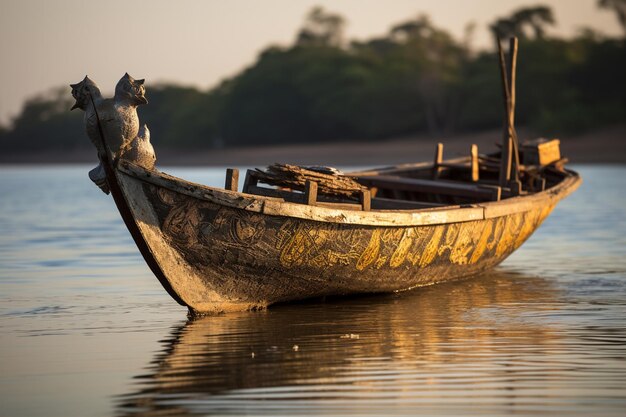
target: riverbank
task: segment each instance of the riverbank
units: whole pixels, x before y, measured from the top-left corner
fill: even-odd
[[[436,143],[441,142],[445,144],[444,153],[445,158],[469,154],[470,144],[477,144],[481,153],[486,153],[496,150],[496,143],[500,142],[502,134],[500,128],[477,133],[463,134],[441,139],[425,136],[411,136],[374,142],[357,142],[359,141],[295,145],[280,145],[219,149],[207,149],[185,150],[161,148],[157,145],[158,166],[262,166],[277,162],[347,166],[386,165],[430,160],[433,156]],[[626,124],[609,127],[578,135],[561,138],[561,152],[573,163],[626,163]],[[63,150],[56,151],[12,153],[8,152],[0,154],[0,164],[13,164],[91,163],[96,161],[95,150],[88,148],[67,151]],[[535,137],[521,129],[519,133],[520,138]]]

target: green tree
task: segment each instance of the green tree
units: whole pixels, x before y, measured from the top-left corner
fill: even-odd
[[[92,146],[86,136],[82,122],[83,114],[79,111],[69,111],[74,102],[67,87],[60,87],[29,99],[25,103],[20,114],[13,120],[9,132],[0,136],[0,145],[3,149],[23,151],[38,151],[47,149],[64,150],[79,148],[88,148]]]
[[[297,36],[296,44],[310,46],[314,45],[321,46],[341,47],[343,44],[343,34],[345,26],[345,19],[340,15],[327,12],[320,6],[313,8],[306,17],[304,26],[299,32]]]
[[[494,35],[501,38],[517,37],[521,39],[531,38],[528,32],[529,30],[534,37],[539,39],[544,38],[546,27],[555,24],[555,19],[551,8],[547,6],[541,6],[528,7],[519,9],[514,12],[508,17],[497,20],[489,27]]]
[[[446,31],[435,27],[428,16],[422,15],[414,19],[395,26],[391,29],[390,38],[400,45],[405,61],[410,66],[412,74],[412,85],[422,99],[422,105],[429,132],[434,135],[449,134],[453,132],[458,118],[458,113],[463,101],[463,94],[461,85],[464,80],[464,72],[469,56],[469,51],[462,43],[458,42]]]
[[[598,7],[614,11],[623,30],[626,34],[626,0],[597,0]]]
[[[498,61],[494,51],[471,52],[470,47],[471,31],[462,39],[457,39],[422,15],[394,25],[385,36],[343,44],[344,18],[317,8],[310,13],[293,46],[267,48],[250,67],[209,91],[169,84],[147,86],[150,105],[139,107],[140,119],[150,127],[152,142],[159,148],[197,148],[357,139],[375,139],[424,132],[443,136],[459,129],[464,131],[491,128],[501,125],[504,115]],[[509,18],[497,20],[491,29],[502,36],[517,35],[523,37],[519,56],[516,122],[548,135],[587,129],[623,121],[626,113],[626,43],[621,39],[612,39],[588,30],[573,38],[545,37],[545,26],[554,21],[551,10],[542,6],[515,11]],[[19,115],[4,129],[0,128],[0,146],[7,151],[81,148],[92,149],[85,135],[81,111],[69,112],[72,103],[69,88],[65,86],[28,100]]]

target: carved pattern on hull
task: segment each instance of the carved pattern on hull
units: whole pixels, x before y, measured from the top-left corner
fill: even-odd
[[[267,216],[205,202],[152,185],[144,185],[144,190],[151,200],[165,237],[187,262],[202,274],[210,274],[210,269],[224,271],[230,265],[238,276],[232,278],[243,282],[254,277],[265,277],[268,283],[275,279],[297,279],[310,286],[310,296],[326,291],[333,292],[338,289],[359,287],[361,291],[382,291],[428,284],[436,281],[474,274],[499,263],[530,235],[552,208],[534,210],[491,219],[439,225],[411,227],[375,227],[324,223],[278,216]]]

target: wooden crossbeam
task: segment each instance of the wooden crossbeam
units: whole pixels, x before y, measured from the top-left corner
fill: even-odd
[[[430,180],[391,176],[372,176],[370,177],[362,177],[357,179],[360,183],[369,186],[374,186],[380,189],[386,189],[398,191],[403,191],[438,194],[451,196],[464,197],[482,200],[499,200],[501,193],[501,188],[492,186],[487,187],[471,184],[466,184],[450,182],[439,180]]]
[[[376,197],[371,199],[372,209],[381,209],[386,210],[393,209],[397,210],[402,209],[415,209],[434,208],[438,207],[449,206],[449,204],[441,203],[425,202],[402,200],[387,198]]]
[[[371,204],[370,209],[383,210],[402,210],[432,208],[447,206],[449,205],[444,203],[422,202],[375,197],[370,200]],[[303,203],[303,194],[270,188],[260,187],[256,186],[250,186],[248,192],[252,194],[279,199],[286,202],[299,203]],[[318,195],[316,206],[340,209],[355,210],[364,210],[362,203],[353,202],[338,200],[328,196]]]

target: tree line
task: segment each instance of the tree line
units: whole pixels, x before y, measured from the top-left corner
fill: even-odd
[[[475,51],[471,45],[473,26],[468,25],[465,35],[458,39],[423,15],[395,24],[385,36],[359,41],[347,41],[344,36],[346,22],[342,16],[316,7],[307,16],[292,45],[265,49],[252,66],[208,91],[168,84],[147,87],[150,105],[139,107],[140,118],[150,126],[153,144],[164,147],[195,148],[349,140],[372,140],[424,132],[437,136],[501,126],[503,118],[502,89],[495,50]],[[520,9],[491,23],[490,29],[494,36],[520,38],[516,123],[548,135],[577,132],[624,121],[626,113],[626,44],[624,38],[609,38],[587,28],[569,39],[546,36],[546,28],[556,22],[550,7],[536,6]],[[89,147],[82,125],[82,113],[68,111],[73,102],[68,87],[60,87],[46,94],[29,99],[9,126],[0,127],[0,143],[5,150],[39,150]],[[613,10],[626,33],[626,0],[600,0],[598,6]]]

